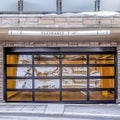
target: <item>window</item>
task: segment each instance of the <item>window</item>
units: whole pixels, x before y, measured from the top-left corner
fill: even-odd
[[[0,0],[0,12],[6,13],[6,12],[10,13],[8,12],[14,12],[12,13],[17,12],[18,12],[18,1],[16,0],[8,0],[10,1],[6,0]]]
[[[94,6],[95,2],[95,0],[63,0],[62,3],[62,12],[83,12],[84,10],[84,12],[88,11],[86,12],[90,11],[94,11],[95,9],[94,8],[95,4]]]
[[[101,1],[100,6],[100,10],[103,11],[120,11],[120,0],[101,0],[100,3]]]
[[[44,13],[47,12],[45,13],[49,12],[47,13],[52,12],[56,12],[56,0],[24,0],[24,12],[42,12]]]
[[[0,13],[32,13],[40,13],[44,14],[49,13],[59,13],[57,14],[69,12],[72,13],[87,12],[100,11],[120,11],[119,5],[120,7],[120,1],[118,0],[8,0],[0,0]]]

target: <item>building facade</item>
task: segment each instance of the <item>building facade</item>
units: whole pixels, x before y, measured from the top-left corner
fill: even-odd
[[[120,14],[115,12],[93,12],[92,14],[84,13],[85,14],[75,13],[51,14],[1,14],[0,17],[0,81],[0,102],[42,102],[75,103],[119,103],[120,101],[120,61]]]

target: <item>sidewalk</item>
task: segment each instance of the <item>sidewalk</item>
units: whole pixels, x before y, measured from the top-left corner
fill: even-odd
[[[0,103],[0,114],[31,114],[48,115],[60,115],[83,116],[97,116],[114,117],[120,117],[120,104],[47,104],[33,103],[35,104],[27,103]]]

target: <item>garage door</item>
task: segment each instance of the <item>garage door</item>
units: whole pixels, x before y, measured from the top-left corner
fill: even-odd
[[[115,102],[117,96],[116,95],[117,90],[116,81],[117,83],[116,74],[116,48],[5,48],[5,66],[4,64],[5,72],[5,95],[4,97],[6,102],[56,102],[61,103],[59,102],[72,103],[111,103]]]

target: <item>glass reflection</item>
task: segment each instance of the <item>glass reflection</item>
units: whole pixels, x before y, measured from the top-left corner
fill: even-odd
[[[101,4],[100,2],[100,7],[101,11],[120,11],[120,6],[119,8],[120,4],[120,0],[100,0]]]
[[[58,55],[35,55],[34,58],[34,63],[37,64],[59,64],[59,60],[60,56]]]
[[[32,64],[32,55],[19,55],[19,59],[18,64]]]
[[[59,85],[60,87],[59,83],[59,79],[36,79],[35,82],[35,89],[59,89]]]
[[[62,8],[63,12],[75,12],[88,11],[94,11],[94,7],[95,5],[94,4],[95,0],[62,0]]]
[[[35,73],[36,78],[37,77],[42,76],[59,76],[59,67],[49,67],[45,66],[47,67],[35,67],[34,71]]]
[[[62,70],[62,75],[65,76],[87,76],[87,67],[63,67]]]
[[[112,79],[101,79],[101,82],[100,87],[103,88],[114,88],[114,81],[116,80]]]
[[[62,82],[62,88],[87,88],[87,80],[85,79],[63,79]]]
[[[56,0],[49,0],[51,1],[47,0],[24,0],[24,12],[56,12]]]
[[[86,64],[87,62],[87,56],[85,55],[63,55],[62,60],[62,64]]]
[[[14,79],[16,80],[12,79],[13,80],[9,79],[7,81],[7,88],[10,89],[31,89],[32,87],[32,80],[30,79]]]
[[[89,72],[90,76],[114,76],[114,67],[106,67],[102,66],[104,67],[91,67],[89,68],[90,74]]]
[[[85,91],[62,91],[62,100],[65,101],[73,101],[86,100],[87,98],[87,92]]]
[[[17,76],[25,77],[32,76],[32,68],[30,67],[17,67]]]
[[[90,79],[89,86],[91,88],[114,88],[114,79]]]
[[[13,77],[11,76],[15,77],[15,76],[19,77],[23,77],[32,76],[32,68],[30,67],[7,67],[7,76],[9,76]]]
[[[92,88],[100,88],[101,86],[101,79],[90,79],[89,83],[89,87]]]
[[[6,58],[7,56],[6,63],[9,64],[18,64],[18,61],[19,55],[7,55]]]
[[[18,12],[18,8],[17,3],[18,5],[18,0],[9,0],[11,1],[4,0],[0,0],[0,11],[9,12]]]
[[[106,54],[108,55],[104,54],[96,55],[98,54],[94,55],[89,55],[89,60],[90,58],[89,63],[92,64],[114,64],[114,55],[112,54]]]
[[[60,99],[60,92],[35,92],[35,101],[59,101]]]
[[[32,92],[29,92],[25,91],[27,92],[23,91],[25,92],[17,91],[8,91],[7,94],[7,101],[32,101]]]
[[[32,64],[32,56],[30,55],[7,55],[7,64]]]
[[[93,91],[89,92],[90,96],[90,100],[114,100],[114,91],[110,90],[105,90],[107,91]]]

